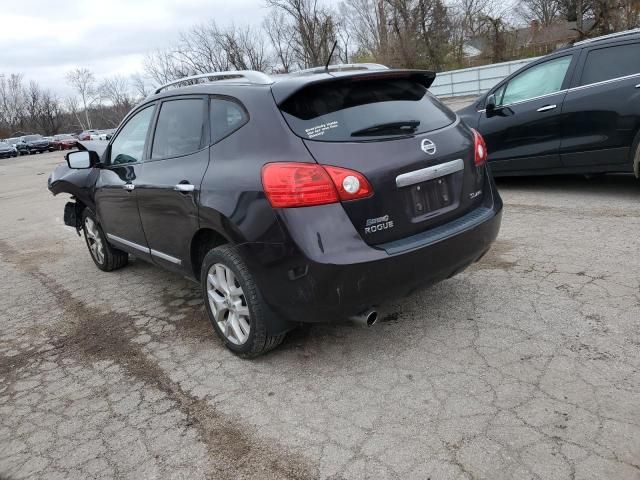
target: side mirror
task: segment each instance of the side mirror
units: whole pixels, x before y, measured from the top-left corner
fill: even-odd
[[[492,94],[487,97],[485,104],[485,109],[487,112],[491,112],[495,110],[496,108],[496,99],[494,94]]]
[[[74,169],[86,169],[91,168],[95,166],[99,163],[99,158],[96,152],[90,151],[78,151],[68,153],[65,157],[69,168]]]

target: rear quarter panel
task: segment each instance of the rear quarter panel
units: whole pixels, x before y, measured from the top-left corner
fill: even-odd
[[[262,167],[267,163],[276,161],[309,162],[314,161],[299,138],[292,134],[275,104],[269,88],[228,90],[230,94],[244,105],[249,114],[249,122],[232,134],[210,147],[210,163],[202,181],[199,213],[201,228],[212,228],[234,243],[250,243],[254,242],[279,243],[285,241],[277,217],[263,191],[261,176]]]

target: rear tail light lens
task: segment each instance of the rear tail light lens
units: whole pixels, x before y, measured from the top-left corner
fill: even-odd
[[[473,129],[472,130],[474,137],[474,162],[477,167],[484,165],[486,163],[488,154],[486,144],[481,134],[477,130]]]
[[[269,201],[274,208],[281,208],[300,207],[336,203],[342,200],[351,200],[368,197],[373,193],[371,186],[362,173],[337,167],[306,163],[284,163],[271,163],[264,166],[262,170],[262,181],[265,193]]]
[[[372,188],[365,176],[357,171],[331,166],[323,166],[330,176],[337,190],[340,200],[345,201],[369,197],[373,194]]]

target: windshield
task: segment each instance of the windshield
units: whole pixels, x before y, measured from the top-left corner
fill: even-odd
[[[10,144],[14,144],[19,142],[19,138],[8,138],[6,142]]]
[[[68,134],[58,134],[60,135],[55,135],[54,138],[56,140],[72,139],[73,137],[72,135]]]
[[[8,143],[4,142],[0,142],[0,147],[9,147],[10,145]]]
[[[431,96],[425,86],[410,79],[396,78],[388,78],[354,82],[347,79],[343,81],[331,81],[308,86],[284,101],[280,107],[290,128],[300,137],[320,141],[342,142],[347,141],[374,141],[413,135],[444,127],[455,121],[455,115]]]
[[[24,137],[25,141],[32,141],[41,140],[43,137],[40,135],[29,135]]]

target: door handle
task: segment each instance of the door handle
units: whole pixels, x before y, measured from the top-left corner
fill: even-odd
[[[135,185],[131,183],[127,183],[123,185],[123,188],[128,191],[133,191],[135,189]]]
[[[179,192],[186,193],[192,192],[195,190],[195,186],[191,184],[185,183],[180,183],[176,185],[175,184],[174,190]]]
[[[557,109],[557,105],[553,104],[551,105],[547,105],[537,109],[537,112],[543,112],[555,109],[556,107]]]

